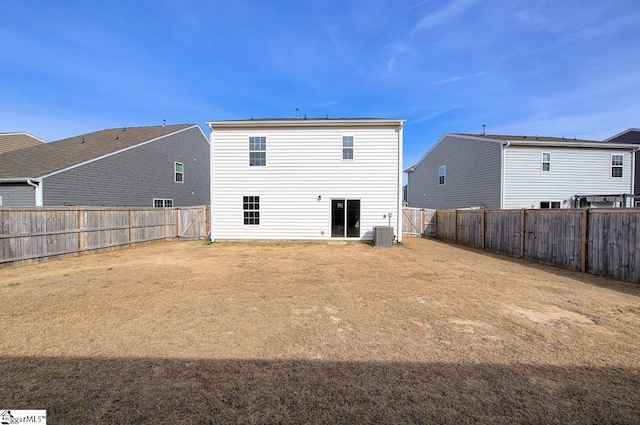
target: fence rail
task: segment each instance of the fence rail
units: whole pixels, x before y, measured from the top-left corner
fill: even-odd
[[[595,209],[588,208],[561,210],[484,210],[440,210],[435,213],[435,236],[439,239],[457,244],[559,266],[633,282],[640,283],[640,209],[635,208],[611,209]]]
[[[67,207],[8,207],[0,208],[0,265],[5,264],[104,249],[163,239],[184,238],[205,238],[209,233],[209,205],[196,207],[174,208],[147,208]]]

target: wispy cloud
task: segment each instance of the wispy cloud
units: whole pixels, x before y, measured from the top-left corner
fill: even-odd
[[[468,79],[479,77],[487,74],[485,73],[487,72],[478,72],[480,73],[476,73],[468,75],[457,76],[451,77],[433,82],[427,85],[432,86],[446,84],[463,80]]]
[[[479,0],[455,0],[445,8],[437,12],[426,15],[415,25],[411,32],[414,33],[435,27],[453,19],[477,2]]]
[[[445,114],[451,111],[463,108],[465,106],[454,106],[456,107],[452,107],[432,112],[428,114],[416,117],[415,117],[410,121],[413,123],[417,123],[427,121]]]
[[[323,108],[331,106],[334,106],[340,103],[338,100],[333,100],[329,101],[321,102],[312,106],[315,108]]]
[[[423,0],[408,7],[407,10],[411,10],[421,6],[431,1],[432,0]]]

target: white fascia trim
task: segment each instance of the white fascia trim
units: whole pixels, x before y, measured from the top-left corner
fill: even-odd
[[[206,123],[210,129],[219,128],[217,129],[228,128],[253,128],[276,127],[332,127],[334,128],[360,126],[358,127],[388,127],[401,128],[407,120],[389,119],[301,119],[279,120],[238,120],[216,121],[209,121]]]
[[[40,176],[39,175],[39,179],[43,179],[64,172],[111,156],[136,148],[159,140],[191,129],[195,128],[200,126],[196,124],[194,125],[162,136],[125,148],[115,151],[109,153],[98,157],[93,158],[89,160],[75,164],[71,166]]]
[[[25,135],[29,137],[37,140],[41,142],[42,143],[47,143],[46,141],[27,132],[10,132],[6,133],[0,133],[0,136],[22,135]]]
[[[0,178],[0,183],[9,183],[22,182],[26,183],[29,180],[39,181],[39,180],[35,178],[25,177],[20,177],[18,178]]]
[[[506,140],[502,141],[495,139],[503,143],[509,143],[513,146],[549,147],[578,148],[607,149],[621,149],[625,150],[636,149],[638,145],[626,144],[604,143],[603,142],[591,143],[549,141],[540,141],[532,142],[517,140]]]
[[[196,124],[195,127],[196,125],[207,142],[207,144],[210,144],[209,138],[204,132],[201,126]],[[190,127],[187,129],[193,128],[193,127],[194,126]]]

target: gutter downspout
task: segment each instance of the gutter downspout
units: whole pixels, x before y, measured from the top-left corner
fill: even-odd
[[[636,155],[639,150],[640,152],[640,146],[639,148],[633,149],[631,152],[631,190],[630,192],[632,196],[633,195],[631,207],[635,207],[636,198],[635,197],[635,181],[636,177],[635,173],[636,161]]]
[[[42,181],[35,180],[37,181],[37,183],[33,183],[35,182],[30,178],[29,177],[26,181],[27,184],[35,188],[35,206],[38,207],[42,207],[43,205]]]
[[[214,210],[214,189],[215,185],[214,174],[214,163],[215,159],[214,154],[214,132],[213,127],[209,123],[210,133],[210,194],[209,198],[210,206],[210,231],[209,238],[211,242],[215,242],[215,233]]]
[[[397,224],[397,243],[402,243],[402,236],[403,228],[402,230],[403,212],[403,174],[404,174],[402,165],[403,155],[403,124],[401,121],[400,126],[398,133],[398,187],[397,210],[396,216]]]
[[[507,142],[502,144],[503,149],[502,150],[502,155],[501,162],[502,160],[501,169],[501,182],[500,209],[504,209],[505,187],[505,148],[508,148],[511,144],[511,142]]]

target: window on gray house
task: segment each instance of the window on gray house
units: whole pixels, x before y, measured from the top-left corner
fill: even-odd
[[[260,225],[260,196],[243,196],[243,211],[244,225]]]
[[[175,162],[174,165],[175,182],[179,183],[183,183],[184,181],[184,167],[183,163],[179,162]]]
[[[542,155],[542,171],[550,171],[550,166],[551,158],[550,160],[551,153],[549,152],[543,152]]]
[[[153,204],[154,208],[172,208],[173,206],[173,200],[171,199],[166,199],[154,198],[153,200]]]
[[[249,166],[266,166],[266,137],[262,136],[258,137],[253,137],[253,136],[249,138]]]
[[[622,155],[614,154],[612,155],[611,156],[611,177],[616,178],[622,178],[623,176],[623,170],[624,156]]]
[[[354,151],[353,136],[343,136],[342,140],[343,156],[342,155],[343,160],[352,160],[354,157]]]
[[[446,172],[446,166],[440,166],[439,169],[439,185],[443,185],[445,184]]]

